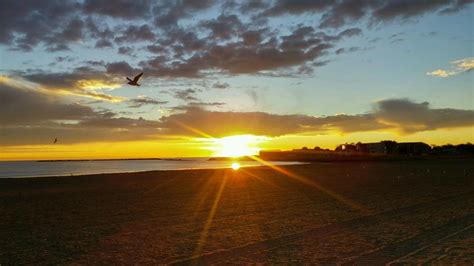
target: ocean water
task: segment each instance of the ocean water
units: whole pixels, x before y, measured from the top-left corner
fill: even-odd
[[[173,170],[198,169],[231,168],[232,161],[209,161],[208,158],[191,158],[193,159],[167,160],[112,160],[108,161],[104,160],[98,161],[49,161],[45,162],[31,161],[0,161],[0,178],[44,177],[47,176],[63,176],[91,174],[112,173],[134,172],[158,170]],[[240,167],[259,166],[263,164],[253,161],[242,161],[238,163],[242,166]],[[296,162],[272,162],[273,164],[278,165],[299,164]]]

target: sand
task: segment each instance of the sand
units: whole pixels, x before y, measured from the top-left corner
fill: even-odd
[[[285,174],[266,167],[246,168],[235,171],[228,169],[212,170],[162,171],[138,173],[45,178],[0,179],[0,264],[75,264],[238,263],[343,263],[360,265],[390,263],[430,263],[468,265],[474,264],[474,160],[461,160],[353,163],[324,163],[281,167]]]

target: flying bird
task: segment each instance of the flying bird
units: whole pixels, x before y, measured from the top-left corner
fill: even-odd
[[[125,78],[130,82],[126,83],[133,86],[139,86],[141,85],[137,83],[140,78],[143,74],[143,72],[139,74],[134,77],[133,80],[128,77]]]
[[[55,138],[53,144],[56,144],[58,140],[59,139]]]

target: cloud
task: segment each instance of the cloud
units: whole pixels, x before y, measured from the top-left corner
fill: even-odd
[[[81,122],[72,124],[68,123],[50,123],[41,125],[27,126],[8,126],[2,128],[0,142],[0,146],[37,145],[46,145],[51,144],[54,138],[58,138],[60,144],[70,144],[100,142],[115,142],[159,139],[161,133],[157,128],[159,125],[155,122],[143,119],[121,118],[100,118],[85,120]]]
[[[376,1],[365,0],[357,1],[344,0],[346,1],[340,1],[333,5],[330,10],[323,15],[320,24],[320,28],[338,28],[343,26],[350,22],[353,22],[358,20],[365,16],[372,2]]]
[[[153,53],[158,54],[162,53],[166,51],[166,48],[162,47],[164,46],[158,45],[149,45],[145,47],[149,52]]]
[[[262,40],[262,36],[266,29],[261,29],[259,30],[249,30],[242,33],[242,35],[243,43],[248,46],[255,45],[259,44]]]
[[[269,7],[270,6],[270,2],[269,1],[261,0],[250,0],[246,1],[242,1],[240,7],[239,7],[241,12],[245,14],[245,13],[252,12],[256,12]],[[233,5],[237,6],[237,4],[235,2],[231,4]],[[228,1],[228,6],[230,3],[232,1]]]
[[[99,91],[104,90],[116,89],[122,85],[114,76],[108,75],[101,71],[86,67],[79,67],[70,72],[52,73],[48,73],[40,71],[32,71],[21,73],[21,77],[27,80],[35,83],[41,86],[43,89],[58,93],[68,94],[105,100],[115,102],[123,100],[125,98],[113,96]]]
[[[454,64],[456,68],[464,72],[474,69],[474,57],[470,57],[472,58],[468,58],[457,60],[452,62],[452,64]]]
[[[108,74],[110,74],[114,76],[122,76],[123,79],[127,76],[132,75],[135,73],[139,74],[137,73],[141,70],[131,67],[127,62],[123,61],[121,61],[117,62],[109,63],[105,65],[107,75]]]
[[[155,16],[154,22],[156,26],[158,26],[169,29],[173,27],[177,27],[179,19],[190,16],[193,13],[197,11],[204,10],[209,8],[217,1],[211,0],[200,0],[202,1],[188,0],[177,1],[171,0],[167,0],[163,1],[160,1],[158,5],[154,6],[152,10]]]
[[[106,0],[86,0],[84,3],[83,8],[86,13],[92,13],[109,16],[115,18],[129,19],[127,20],[142,18],[147,16],[150,11],[151,6],[151,2],[147,0],[136,0],[132,1],[124,0],[118,0],[113,2],[113,4]]]
[[[63,43],[58,43],[60,44],[53,44],[49,46],[47,46],[45,50],[49,52],[67,51],[71,51],[70,50],[69,46]]]
[[[278,136],[312,132],[315,134],[325,133],[331,130],[346,132],[367,131],[382,129],[388,129],[392,127],[376,121],[373,115],[340,115],[325,117],[317,117],[305,115],[281,115],[262,112],[225,112],[209,111],[199,107],[188,106],[183,113],[162,117],[160,121],[167,134],[187,135],[194,134],[189,128],[194,128],[206,133],[215,137],[220,137],[239,134],[250,134],[270,136]]]
[[[188,128],[194,128],[212,136],[217,137],[240,134],[249,134],[273,136],[280,135],[289,134],[298,132],[301,128],[300,124],[308,123],[311,118],[306,116],[278,115],[274,115],[266,113],[256,112],[221,112],[209,111],[199,108],[189,108],[183,113],[162,117],[160,121],[162,125],[166,130],[168,134],[189,135],[195,134]]]
[[[148,50],[153,53],[160,54],[169,53],[170,49],[174,50],[175,57],[181,57],[184,53],[188,53],[197,51],[202,50],[207,48],[207,40],[203,38],[202,39],[198,38],[195,32],[191,31],[187,31],[180,28],[176,28],[174,29],[168,30],[166,38],[161,39],[157,44],[147,46]]]
[[[457,12],[464,8],[468,5],[474,2],[471,0],[457,0],[451,5],[440,11],[440,14],[449,14]]]
[[[243,25],[239,19],[236,15],[224,15],[222,14],[213,20],[208,20],[200,22],[200,26],[211,30],[213,38],[222,39],[228,39],[235,35],[235,34],[240,31]]]
[[[197,90],[193,89],[176,89],[178,90],[174,90],[170,93],[177,99],[178,99],[189,102],[192,101],[198,101],[198,97],[197,99],[195,95],[197,92]]]
[[[362,30],[358,28],[349,28],[339,33],[338,37],[341,38],[347,37],[358,36],[362,34]]]
[[[474,70],[474,57],[452,61],[451,63],[452,65],[451,69],[446,70],[440,69],[435,70],[430,72],[428,72],[425,74],[432,76],[445,78],[463,73],[470,72],[473,68]]]
[[[127,101],[129,109],[130,108],[137,108],[141,107],[145,105],[160,105],[168,103],[167,101],[160,101],[149,97],[143,96],[139,96],[138,98],[134,98]]]
[[[59,56],[55,58],[55,61],[59,63],[64,62],[73,62],[75,59],[71,57],[67,56]]]
[[[428,72],[425,74],[432,76],[440,77],[445,78],[456,74],[452,71],[448,71],[440,69],[429,72]]]
[[[109,25],[102,21],[100,22],[99,23],[98,19],[91,16],[88,16],[85,20],[85,26],[88,31],[88,34],[93,38],[97,38],[106,40],[110,40],[114,38],[115,34],[108,26]]]
[[[374,112],[376,119],[380,122],[395,127],[403,132],[407,133],[444,128],[452,128],[459,127],[474,126],[474,110],[464,110],[448,108],[440,109],[431,109],[428,102],[415,103],[407,99],[390,99],[378,102]]]
[[[9,78],[0,76],[0,124],[5,125],[13,124],[20,125],[28,125],[53,120],[73,120],[93,116],[95,112],[89,107],[73,103],[64,103],[60,102],[59,98],[53,95],[44,93],[36,89],[29,88],[21,83],[16,83]]]
[[[117,47],[119,54],[139,56],[131,51],[131,44],[139,43],[132,49],[147,49],[154,57],[141,57],[137,65],[145,71],[149,77],[182,77],[191,78],[207,76],[217,73],[234,75],[249,74],[280,76],[284,73],[307,75],[311,74],[318,62],[330,62],[324,57],[332,52],[338,41],[362,35],[362,29],[350,27],[366,17],[370,24],[416,18],[427,13],[452,13],[466,8],[471,1],[461,0],[419,1],[415,3],[401,0],[380,1],[358,0],[319,1],[305,0],[241,1],[202,1],[180,0],[149,1],[145,0],[131,1],[119,0],[111,4],[105,0],[64,1],[48,0],[41,4],[33,2],[23,5],[11,0],[0,2],[0,43],[8,45],[10,49],[29,51],[39,46],[51,52],[68,51],[80,45],[98,49]],[[281,28],[270,22],[274,17],[299,16],[308,13],[318,13],[319,23],[305,23]],[[214,10],[205,18],[195,13],[210,8]],[[331,28],[341,28],[340,34],[332,35]]]
[[[141,41],[154,41],[156,37],[155,38],[155,34],[147,24],[144,24],[139,27],[134,25],[132,25],[128,26],[122,33],[122,35],[116,38],[115,39],[116,42],[121,43],[125,42],[134,43]]]
[[[57,34],[57,30],[58,26],[67,25],[68,19],[81,7],[74,1],[32,1],[27,4],[13,0],[0,1],[0,28],[0,43],[7,44],[11,44],[14,48],[26,51],[29,51],[46,39],[51,38],[51,34]],[[63,31],[65,37],[71,37],[69,33]]]
[[[377,102],[372,112],[364,114],[348,115],[337,115],[322,117],[303,115],[281,115],[262,112],[224,112],[210,111],[197,107],[182,108],[185,112],[162,117],[160,121],[167,134],[187,135],[193,134],[188,128],[194,128],[213,136],[218,137],[239,134],[250,134],[272,136],[277,136],[310,132],[316,134],[324,133],[330,131],[335,131],[347,133],[356,132],[385,130],[390,131],[397,131],[403,134],[408,134],[421,131],[450,128],[474,126],[474,110],[464,110],[447,108],[443,109],[431,109],[428,102],[416,103],[408,99],[390,99]]]
[[[149,120],[118,117],[115,113],[106,110],[102,111],[95,110],[88,106],[66,101],[63,97],[49,93],[39,88],[20,81],[13,80],[7,77],[0,77],[0,123],[2,127],[0,134],[0,146],[23,145],[50,144],[56,136],[64,144],[107,141],[107,142],[140,140],[154,138],[160,134],[158,122]]]
[[[146,47],[150,52],[158,54],[155,58],[141,61],[139,64],[149,76],[158,77],[199,77],[213,73],[224,73],[236,75],[241,74],[262,74],[279,75],[282,69],[286,69],[293,73],[303,73],[295,69],[303,66],[310,67],[319,61],[328,61],[326,60],[317,60],[328,54],[334,45],[342,39],[362,35],[362,30],[358,28],[348,28],[335,35],[331,35],[315,30],[312,26],[298,25],[290,34],[278,36],[267,27],[250,30],[238,20],[236,16],[227,16],[221,15],[214,20],[207,20],[200,23],[201,27],[211,28],[209,36],[200,38],[193,32],[175,28],[167,31],[169,35],[155,44]],[[239,36],[239,39],[230,38],[232,36]],[[306,75],[312,71],[305,71]]]
[[[270,27],[268,18],[289,15],[299,16],[306,13],[316,13],[321,15],[319,29],[341,28],[358,22],[366,18],[371,24],[384,22],[413,20],[428,13],[450,14],[467,8],[472,0],[409,1],[401,0],[380,1],[360,0],[317,1],[309,0],[242,1],[186,0],[177,1],[171,0],[156,1],[142,0],[133,1],[119,0],[112,4],[104,0],[66,0],[31,1],[24,3],[12,0],[0,1],[0,43],[8,45],[10,49],[25,51],[30,51],[42,43],[47,51],[67,51],[72,43],[94,43],[97,48],[110,47],[113,40],[119,43],[144,42],[148,45],[156,45],[179,31],[195,32],[199,27],[209,29],[211,34],[205,38],[196,38],[192,45],[181,42],[182,49],[187,49],[191,46],[200,46],[208,41],[216,45],[222,45],[221,40],[231,40],[235,43],[236,38],[241,37],[247,46],[258,45],[264,38],[257,27]],[[211,8],[220,11],[216,18],[204,19],[195,13]],[[169,58],[169,63],[181,56],[177,53],[175,58]],[[185,23],[177,23],[186,18],[190,20]],[[247,18],[253,22],[246,24]],[[112,29],[108,25],[115,25]]]
[[[245,74],[256,73],[266,70],[273,70],[300,65],[306,62],[314,60],[325,55],[332,45],[327,43],[313,44],[306,45],[306,50],[301,49],[299,50],[284,46],[282,49],[274,46],[263,44],[257,47],[247,47],[238,44],[220,45],[215,45],[200,53],[193,56],[182,62],[174,62],[171,64],[164,64],[162,56],[154,59],[140,62],[140,65],[147,70],[147,72],[154,76],[165,76],[198,77],[206,70],[220,70],[227,73],[234,74]]]
[[[60,33],[52,37],[51,43],[57,43],[76,42],[82,39],[84,32],[83,34],[84,26],[84,22],[80,19],[76,17],[76,18],[72,19]]]
[[[190,109],[206,109],[214,107],[222,107],[226,105],[224,102],[212,102],[194,101],[190,101],[183,105],[180,105],[172,107],[171,110],[176,111],[186,111]]]
[[[109,48],[113,47],[113,43],[111,41],[104,39],[100,39],[96,42],[95,47],[96,48]]]
[[[226,89],[230,87],[230,85],[228,83],[224,82],[225,83],[215,82],[217,83],[213,84],[212,88],[221,89]]]
[[[335,53],[338,54],[349,53],[358,51],[363,50],[359,47],[353,46],[355,47],[345,48],[341,48],[337,49]]]
[[[218,137],[239,134],[250,134],[272,136],[279,136],[303,133],[310,134],[325,134],[329,132],[340,132],[345,133],[371,131],[397,131],[403,134],[410,134],[421,131],[474,126],[474,110],[466,110],[450,108],[431,108],[428,102],[417,103],[407,99],[389,99],[376,102],[372,110],[363,114],[352,114],[334,115],[321,117],[295,114],[285,115],[257,112],[210,111],[205,108],[219,107],[225,104],[218,102],[206,102],[189,100],[186,105],[173,108],[174,113],[162,117],[156,121],[123,117],[109,110],[97,110],[88,106],[64,100],[65,98],[41,89],[36,86],[4,77],[0,79],[0,122],[2,126],[0,146],[47,144],[57,137],[64,143],[104,142],[127,141],[160,138],[169,135],[198,136],[188,129],[194,128],[213,136]],[[165,102],[146,97],[139,97],[128,101],[131,107],[138,107],[147,104],[156,105],[165,104]]]
[[[134,47],[124,46],[123,47],[119,47],[118,52],[120,54],[131,56],[133,56],[134,49],[132,48]]]
[[[258,95],[256,90],[254,89],[247,89],[245,92],[252,100],[254,104],[258,104],[257,103],[259,100],[259,95]]]
[[[288,14],[297,15],[305,13],[320,13],[322,16],[319,26],[321,28],[339,28],[359,21],[367,17],[371,23],[389,22],[398,20],[404,21],[421,16],[427,13],[439,11],[443,14],[458,12],[473,2],[470,0],[451,0],[429,1],[415,1],[395,0],[385,1],[363,0],[316,1],[306,0],[299,0],[295,1],[287,0],[277,0],[270,8],[261,13],[262,16],[276,16],[284,14]]]
[[[263,14],[269,16],[275,16],[283,14],[299,14],[309,12],[320,12],[330,7],[333,1],[323,0],[324,1],[304,0],[277,0],[273,6],[265,11]]]
[[[393,1],[388,1],[381,5],[377,6],[373,12],[374,18],[383,21],[387,21],[397,19],[407,19],[413,17],[422,15],[428,12],[437,10],[441,8],[441,7],[450,6],[458,1],[447,0],[435,1],[415,1],[415,2],[400,0],[391,0]]]

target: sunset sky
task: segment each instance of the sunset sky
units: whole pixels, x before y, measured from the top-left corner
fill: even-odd
[[[330,148],[345,142],[374,142],[382,140],[415,141],[437,144],[474,142],[474,45],[474,5],[471,0],[409,1],[398,0],[384,1],[350,0],[328,1],[297,0],[251,1],[213,0],[127,1],[34,1],[2,0],[0,6],[0,160],[102,158],[223,156],[257,152],[261,149],[290,149],[304,146]],[[140,87],[127,86],[125,77],[132,77],[144,71]]]

